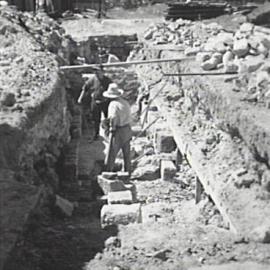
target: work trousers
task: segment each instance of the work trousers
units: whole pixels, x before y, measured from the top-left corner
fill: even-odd
[[[122,150],[123,154],[124,162],[124,170],[130,174],[131,172],[131,162],[130,145],[130,141],[132,137],[132,131],[130,126],[129,124],[122,127],[118,127],[116,130],[114,135],[112,139],[112,143],[108,153],[108,162],[107,166],[109,171],[113,171],[115,163],[115,160],[119,151]]]
[[[95,132],[95,136],[98,136],[99,134],[101,119],[101,114],[103,111],[103,113],[106,119],[108,115],[108,110],[109,102],[107,101],[97,104],[99,103],[97,103],[93,100],[91,105],[92,115],[94,123]]]

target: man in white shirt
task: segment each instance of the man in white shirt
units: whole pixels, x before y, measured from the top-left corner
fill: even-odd
[[[109,171],[112,171],[114,167],[116,157],[120,149],[121,149],[123,153],[124,163],[124,170],[130,174],[131,172],[130,142],[132,137],[131,124],[132,120],[131,115],[131,109],[128,101],[122,98],[123,91],[115,83],[111,83],[108,88],[108,90],[103,93],[103,96],[111,100],[108,110],[108,116],[110,123],[110,144],[107,155],[107,167]]]

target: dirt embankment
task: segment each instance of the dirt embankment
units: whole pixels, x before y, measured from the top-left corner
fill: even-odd
[[[24,224],[30,213],[39,203],[45,190],[54,190],[58,188],[58,178],[55,167],[63,146],[69,139],[69,124],[70,120],[65,88],[65,81],[58,69],[59,63],[68,62],[70,57],[69,53],[70,39],[64,36],[64,30],[54,21],[44,14],[38,14],[34,17],[28,13],[22,13],[8,7],[0,9],[0,79],[1,83],[0,94],[0,167],[1,202],[1,222],[1,269],[3,265],[7,255],[14,245],[18,236],[23,229]]]

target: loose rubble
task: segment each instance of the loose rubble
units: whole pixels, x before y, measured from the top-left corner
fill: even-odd
[[[265,28],[259,27],[247,22],[242,23],[239,28],[233,32],[229,32],[220,25],[213,23],[208,24],[201,22],[193,22],[181,19],[174,22],[165,22],[161,24],[151,25],[145,32],[144,38],[149,43],[154,45],[163,44],[182,45],[182,50],[188,56],[196,55],[196,59],[200,65],[202,71],[212,71],[217,70],[228,73],[238,73],[239,78],[238,83],[234,91],[242,91],[245,95],[244,100],[249,102],[262,103],[267,108],[269,108],[269,83],[270,85],[269,67],[270,31]]]

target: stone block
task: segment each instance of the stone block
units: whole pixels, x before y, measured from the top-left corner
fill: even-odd
[[[141,213],[141,206],[138,202],[138,204],[133,204],[129,205],[119,204],[104,205],[102,209],[101,210],[101,224],[102,228],[104,228],[108,226],[117,225],[127,225],[131,223],[140,223],[142,222]]]
[[[166,132],[159,132],[156,134],[155,151],[158,153],[163,153],[161,152],[168,153],[169,153],[175,150],[176,148],[176,143],[175,143],[173,135],[171,135],[171,133],[164,131]]]
[[[109,179],[116,179],[117,177],[117,172],[102,172],[102,177]]]
[[[133,203],[133,199],[132,192],[129,190],[125,190],[127,191],[123,191],[109,192],[108,195],[108,204],[131,204]]]
[[[250,23],[246,23],[248,22],[244,23],[240,26],[239,30],[241,31],[239,32],[249,32],[251,33],[254,29],[254,25]]]
[[[173,179],[175,175],[177,170],[175,164],[170,160],[161,160],[161,168],[160,166],[161,174],[161,179],[165,181]]]
[[[110,192],[119,191],[123,191],[127,189],[124,184],[123,181],[116,179],[108,179],[104,177],[101,175],[99,175],[97,179],[99,185],[103,191],[105,195],[109,193]]]
[[[124,182],[128,180],[130,177],[128,172],[124,172],[120,171],[121,172],[117,172],[117,179],[124,181]]]
[[[235,54],[239,57],[243,57],[248,53],[249,49],[249,45],[247,39],[242,39],[238,40],[235,40],[234,43],[233,50],[234,54]]]

